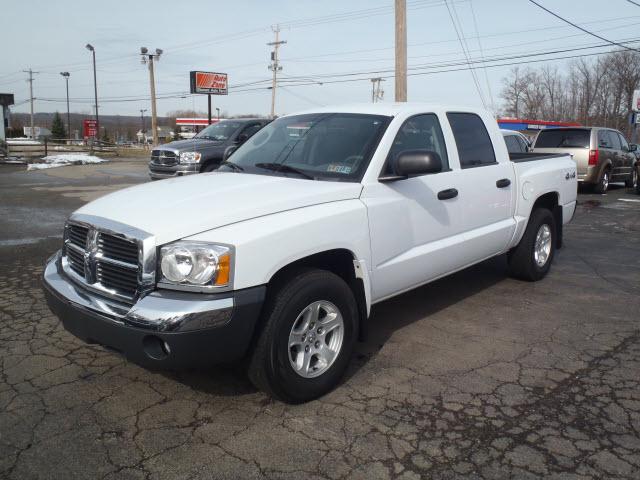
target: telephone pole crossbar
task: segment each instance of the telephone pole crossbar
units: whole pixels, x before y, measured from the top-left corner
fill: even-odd
[[[278,24],[272,28],[275,35],[275,41],[267,43],[267,45],[275,47],[271,53],[271,63],[268,67],[272,72],[272,85],[271,114],[271,118],[275,118],[275,104],[277,81],[277,73],[282,70],[282,66],[279,63],[279,46],[287,43],[287,42],[279,39],[280,28]]]

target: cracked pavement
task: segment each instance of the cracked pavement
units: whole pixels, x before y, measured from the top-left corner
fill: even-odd
[[[71,211],[97,195],[146,180],[144,162],[123,162],[95,166],[67,167],[40,173],[0,168],[0,478],[207,479],[291,478],[328,479],[427,478],[538,479],[640,478],[640,208],[639,197],[616,185],[608,195],[581,194],[575,220],[565,229],[565,247],[559,251],[548,278],[535,284],[508,279],[504,259],[497,258],[373,307],[367,341],[358,345],[347,377],[338,389],[316,402],[294,406],[278,403],[251,387],[240,366],[223,366],[210,371],[175,373],[150,372],[97,345],[86,345],[66,332],[45,305],[40,285],[43,262],[59,247],[62,222]]]

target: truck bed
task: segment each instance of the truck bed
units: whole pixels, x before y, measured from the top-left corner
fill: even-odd
[[[517,163],[534,161],[552,158],[557,158],[564,157],[568,154],[557,154],[526,152],[528,153],[509,153],[509,157],[511,161]]]

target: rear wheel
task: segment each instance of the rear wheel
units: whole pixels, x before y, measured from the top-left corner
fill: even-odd
[[[597,184],[596,184],[594,189],[596,193],[603,194],[607,192],[610,180],[610,171],[607,167],[603,172]]]
[[[517,246],[509,253],[508,258],[509,265],[512,276],[523,280],[532,281],[540,280],[548,273],[555,253],[556,237],[556,228],[553,215],[548,209],[540,208],[533,211],[523,237]]]
[[[267,302],[263,314],[264,326],[254,351],[249,368],[249,377],[256,387],[285,402],[300,403],[317,398],[333,389],[339,382],[347,368],[357,335],[357,305],[353,293],[344,280],[331,272],[320,270],[302,270],[293,275],[279,287]]]

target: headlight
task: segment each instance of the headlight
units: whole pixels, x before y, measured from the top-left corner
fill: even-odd
[[[233,250],[231,246],[188,241],[181,241],[162,247],[160,251],[160,269],[161,277],[159,287],[204,291],[230,289],[232,285]]]
[[[181,153],[180,154],[180,163],[187,164],[194,164],[199,162],[201,158],[201,153],[197,152],[183,152]]]

